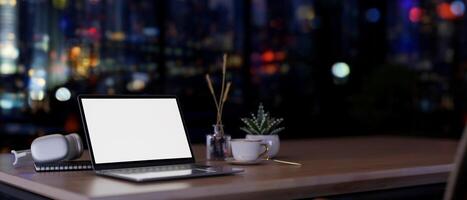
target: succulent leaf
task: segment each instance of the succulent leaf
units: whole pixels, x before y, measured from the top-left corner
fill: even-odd
[[[250,129],[249,129],[246,127],[241,127],[240,129],[248,133],[249,134],[256,134],[252,132],[251,133]]]
[[[252,113],[251,114],[251,118],[241,118],[241,121],[247,126],[239,128],[243,131],[244,131],[249,134],[263,135],[270,134],[270,135],[279,133],[285,129],[284,127],[278,127],[283,121],[285,119],[281,118],[277,118],[271,117],[269,113],[264,111],[264,107],[262,103],[259,104],[256,116]]]
[[[281,127],[276,129],[272,131],[271,131],[270,135],[271,133],[271,135],[276,134],[284,130],[286,128],[283,127]]]

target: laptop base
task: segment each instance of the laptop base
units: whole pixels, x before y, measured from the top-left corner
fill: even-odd
[[[198,177],[215,176],[226,175],[242,172],[245,170],[238,168],[234,168],[226,166],[211,166],[191,164],[186,164],[184,165],[175,165],[159,166],[149,167],[129,168],[106,170],[102,170],[96,171],[96,174],[109,177],[127,180],[135,182],[157,181],[164,180],[182,179]]]

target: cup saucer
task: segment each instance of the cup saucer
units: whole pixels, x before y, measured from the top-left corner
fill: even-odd
[[[237,165],[254,165],[259,164],[263,161],[262,159],[258,159],[250,161],[244,161],[236,160],[233,158],[227,158],[225,161],[230,164]]]

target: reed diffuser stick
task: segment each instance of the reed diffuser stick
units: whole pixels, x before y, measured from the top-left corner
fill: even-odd
[[[220,110],[220,116],[222,116],[223,115],[223,111],[224,103],[227,101],[229,92],[230,91],[231,83],[232,82],[228,82],[226,88],[224,92],[224,94],[221,101]],[[222,118],[220,122],[221,124],[222,122]]]
[[[226,83],[226,78],[227,58],[227,54],[223,54],[222,72],[222,76],[221,89],[219,99],[216,98],[218,98],[215,92],[214,85],[213,87],[213,82],[209,74],[206,74],[206,81],[212,97],[213,97],[217,112],[216,115],[216,125],[221,125],[222,123],[222,117],[223,109],[224,105],[228,98],[228,94],[230,90],[231,86],[231,82]],[[221,131],[223,135],[223,130],[221,130]]]
[[[219,108],[218,110],[219,116],[217,120],[217,122],[219,125],[222,124],[222,115],[223,103],[222,101],[224,97],[225,93],[225,80],[226,72],[227,58],[227,54],[225,54],[223,55],[222,72],[222,78],[221,93],[219,99]]]
[[[209,89],[214,101],[216,108],[217,112],[216,113],[216,125],[218,125],[220,124],[219,119],[220,118],[219,115],[220,106],[218,101],[217,100],[217,99],[213,85],[212,79],[211,79],[209,74],[205,74],[207,75],[205,76],[208,86]]]
[[[217,110],[219,109],[219,105],[217,101],[217,99],[215,93],[215,92],[212,81],[209,74],[206,74],[205,76],[208,86],[209,89],[212,96]]]

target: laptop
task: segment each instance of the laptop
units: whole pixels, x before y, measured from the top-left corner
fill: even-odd
[[[116,178],[137,182],[197,177],[223,175],[242,172],[243,169],[226,166],[209,166],[196,164],[177,98],[173,96],[155,96],[147,95],[143,96],[119,95],[79,95],[78,100],[82,120],[93,168],[96,174]]]

